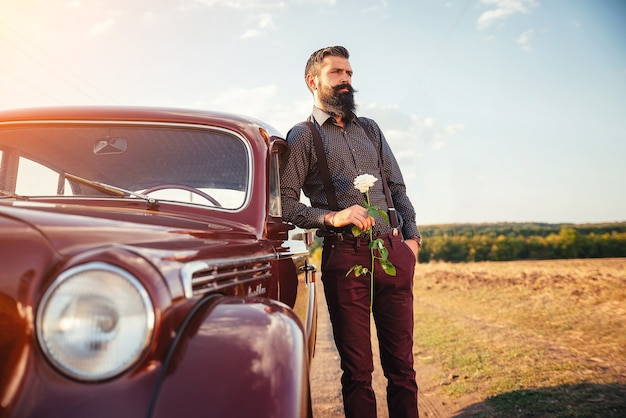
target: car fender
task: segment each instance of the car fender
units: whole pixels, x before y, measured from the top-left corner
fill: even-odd
[[[310,415],[310,392],[308,384],[308,355],[302,326],[296,315],[284,304],[261,298],[226,297],[215,296],[202,299],[190,313],[181,328],[163,365],[160,380],[155,391],[149,416],[155,418],[178,416],[191,417],[197,416],[234,417],[302,417]]]

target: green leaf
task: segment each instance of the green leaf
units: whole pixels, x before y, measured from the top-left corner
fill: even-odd
[[[386,260],[380,260],[380,263],[382,268],[384,272],[390,276],[396,276],[396,269],[394,265],[392,263],[385,259]]]
[[[359,277],[368,273],[369,271],[368,269],[360,265],[357,265],[355,269],[355,276],[358,277]]]
[[[384,247],[383,247],[379,249],[380,255],[380,256],[383,260],[387,260],[388,258],[388,250]]]
[[[369,248],[372,249],[376,249],[381,250],[379,249],[384,248],[384,242],[381,238],[377,238],[376,240],[371,241],[368,245]]]
[[[380,211],[377,207],[371,206],[373,207],[369,207],[367,210],[368,215],[374,218],[380,213]]]
[[[359,228],[357,226],[353,225],[351,229],[351,232],[354,237],[358,237],[363,231]]]
[[[356,265],[352,267],[351,267],[349,271],[346,273],[346,277],[352,272],[354,273],[355,277],[359,277],[368,273],[370,271],[366,268],[365,268],[361,265]]]

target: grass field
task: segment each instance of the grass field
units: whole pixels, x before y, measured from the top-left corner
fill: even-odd
[[[467,263],[456,264],[438,263],[419,264],[416,269],[415,288],[416,299],[415,354],[419,361],[436,364],[441,370],[441,389],[447,396],[458,396],[468,393],[478,393],[484,402],[472,408],[472,414],[494,417],[626,417],[626,259],[577,259],[562,260]]]

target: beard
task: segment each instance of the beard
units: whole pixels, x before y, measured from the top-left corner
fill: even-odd
[[[324,110],[333,117],[339,117],[343,119],[352,120],[356,107],[354,99],[354,93],[357,91],[349,84],[341,84],[336,86],[322,86],[319,98],[320,102],[324,105]],[[338,92],[342,89],[346,89],[349,91],[343,92]]]

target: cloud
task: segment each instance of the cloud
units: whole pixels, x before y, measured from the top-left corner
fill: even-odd
[[[494,7],[490,10],[483,12],[480,16],[477,22],[477,27],[479,30],[483,30],[492,25],[504,21],[509,17],[519,13],[524,14],[529,14],[531,9],[539,6],[538,2],[534,0],[482,0],[482,3]]]
[[[423,141],[429,143],[433,149],[441,149],[445,147],[451,138],[461,134],[465,129],[465,125],[461,123],[447,125],[442,128],[438,127],[436,122],[433,118],[427,117],[421,123],[419,117],[414,117],[414,122],[417,127],[417,131]]]
[[[251,88],[235,87],[228,89],[206,101],[195,103],[194,106],[201,108],[214,109],[246,115],[262,120],[272,125],[284,135],[297,122],[305,119],[311,111],[312,106],[311,99],[307,97],[295,101],[285,100],[277,84],[270,84]]]
[[[104,21],[94,24],[89,31],[90,35],[95,36],[100,34],[104,32],[116,24],[116,19],[112,18],[109,18]]]
[[[389,143],[396,152],[401,153],[402,158],[418,157],[418,149],[424,149],[415,146],[418,145],[429,146],[434,149],[440,149],[446,146],[450,139],[461,134],[466,127],[461,123],[452,124],[440,127],[436,119],[430,116],[423,117],[416,115],[411,115],[402,111],[396,106],[381,106],[370,103],[359,106],[359,115],[370,117],[377,121]]]
[[[265,0],[185,0],[182,4],[183,9],[192,9],[196,6],[213,7],[219,6],[239,10],[250,10],[261,9],[265,10],[272,9],[280,9],[286,7],[286,2],[278,0],[277,1]]]
[[[516,42],[520,45],[522,49],[526,51],[530,51],[531,50],[530,41],[533,35],[534,30],[533,29],[529,29],[521,34],[516,40]]]
[[[317,5],[318,4],[323,4],[332,6],[336,5],[337,1],[338,0],[294,0],[295,3],[308,3]]]
[[[256,29],[250,29],[246,31],[241,35],[238,38],[243,40],[248,39],[257,38],[262,36],[265,34],[261,31]]]
[[[275,26],[272,15],[268,13],[263,13],[256,17],[259,28],[266,29],[273,29],[276,27]]]
[[[430,144],[433,149],[440,149],[445,147],[451,138],[460,134],[464,131],[465,127],[463,123],[459,123],[447,125],[440,128],[437,122],[434,118],[430,117],[421,118],[415,115],[411,117],[412,123],[412,131],[414,131],[420,141]]]
[[[268,30],[275,30],[276,26],[272,15],[268,13],[262,13],[257,15],[248,17],[248,21],[251,21],[257,28],[249,29],[242,34],[238,39],[248,39],[260,37],[266,35]]]
[[[456,135],[464,131],[465,127],[463,124],[452,124],[454,125],[449,125],[445,127],[443,131],[447,136],[451,136]]]
[[[236,37],[241,40],[256,38],[266,35],[268,30],[272,30],[276,29],[273,16],[270,12],[288,8],[285,1],[275,0],[184,0],[179,7],[183,10],[195,10],[199,7],[214,8],[219,7],[239,11],[244,21],[251,22],[253,27],[246,30],[240,35]]]

